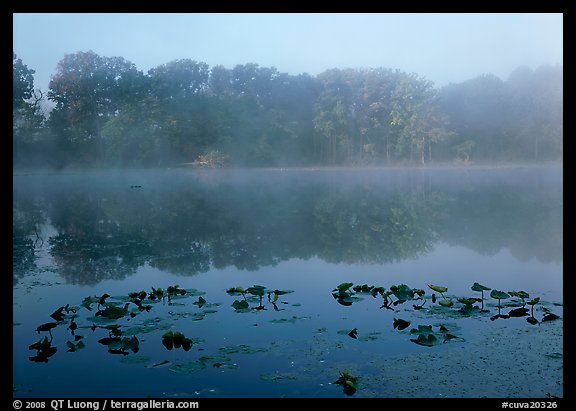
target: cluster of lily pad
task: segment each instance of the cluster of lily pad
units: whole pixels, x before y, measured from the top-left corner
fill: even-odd
[[[490,291],[490,297],[498,301],[496,314],[490,317],[491,321],[516,317],[526,317],[528,323],[534,325],[561,318],[545,307],[540,307],[544,314],[540,321],[534,316],[534,306],[540,302],[540,298],[536,297],[529,300],[530,294],[524,291],[510,291],[506,292],[492,289],[476,282],[471,287],[471,291],[481,292],[481,298],[466,296],[446,296],[448,288],[444,286],[430,284],[426,286],[434,292],[427,298],[425,290],[420,288],[411,288],[405,284],[393,285],[388,288],[365,284],[355,284],[351,282],[344,282],[335,287],[332,291],[332,295],[339,304],[350,307],[354,302],[362,300],[361,294],[368,294],[375,298],[379,296],[383,302],[380,307],[395,311],[397,306],[410,301],[414,310],[422,310],[427,301],[431,301],[434,306],[430,307],[431,312],[435,312],[436,307],[446,310],[454,310],[462,317],[469,317],[475,314],[489,313],[491,311],[484,308],[484,291]],[[432,325],[418,325],[417,328],[411,328],[410,333],[417,336],[409,340],[417,344],[430,347],[440,343],[455,340],[463,341],[464,339],[455,335],[444,325],[438,326],[438,330],[433,330]],[[393,329],[404,330],[410,326],[412,322],[399,318],[393,318]],[[511,298],[519,298],[508,306],[512,308],[505,314],[501,313],[502,301]],[[357,338],[357,329],[353,328],[348,334],[351,338]],[[531,306],[531,310],[525,307],[527,305]],[[459,303],[455,307],[455,301]],[[476,306],[480,302],[480,307]]]
[[[229,295],[238,296],[242,296],[242,300],[235,299],[231,306],[238,312],[247,312],[253,310],[266,310],[267,308],[263,303],[263,299],[266,294],[267,298],[267,301],[272,305],[274,310],[278,311],[279,309],[278,304],[280,296],[286,294],[293,292],[294,291],[288,290],[268,289],[267,287],[260,285],[254,285],[247,288],[240,286],[230,288],[226,291]],[[250,302],[258,303],[256,305],[250,306]]]
[[[149,312],[155,303],[164,302],[173,304],[173,299],[202,294],[196,290],[186,290],[174,285],[165,289],[152,287],[150,292],[142,291],[130,293],[126,296],[114,298],[105,293],[100,296],[89,296],[83,299],[80,306],[71,306],[67,304],[56,309],[50,316],[54,321],[39,325],[36,329],[37,333],[48,333],[29,346],[29,350],[36,350],[36,355],[29,357],[32,362],[45,362],[57,352],[57,347],[52,345],[53,339],[52,330],[61,325],[66,325],[71,337],[66,343],[69,352],[75,352],[85,347],[84,336],[76,334],[78,329],[91,329],[94,333],[98,328],[107,331],[108,335],[98,340],[100,344],[106,346],[109,353],[114,354],[127,355],[131,352],[136,354],[139,350],[140,341],[134,331],[127,333],[122,330],[122,324],[114,323],[124,318],[131,319],[143,312]],[[186,350],[190,349],[193,341],[177,333],[173,334],[165,333],[161,342],[169,349],[181,347]],[[79,325],[77,322],[81,308],[94,313],[92,317],[86,318],[93,323],[89,325]],[[194,303],[200,306],[207,302],[200,296],[198,301]]]

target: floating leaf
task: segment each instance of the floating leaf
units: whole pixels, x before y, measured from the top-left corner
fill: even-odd
[[[399,331],[403,330],[408,327],[411,323],[412,322],[408,321],[398,318],[399,319],[395,318],[393,320],[393,328],[398,329]]]
[[[426,334],[420,334],[417,339],[410,339],[410,341],[423,346],[427,346],[430,347],[438,343],[438,339],[433,335],[435,334],[430,334],[424,335]]]
[[[349,282],[345,282],[347,283],[342,283],[337,286],[333,291],[345,292],[346,291],[351,287],[353,286],[353,283]]]
[[[463,341],[465,340],[461,337],[456,336],[450,333],[445,333],[443,342],[445,343],[446,342],[454,339],[458,339]]]
[[[491,290],[491,288],[484,286],[476,282],[472,285],[471,289],[474,291],[481,292]]]
[[[548,313],[546,314],[545,314],[542,320],[542,322],[544,322],[556,320],[560,318],[559,316],[553,313]]]
[[[66,344],[69,347],[68,352],[74,352],[79,350],[83,348],[85,348],[85,344],[81,341],[76,344],[72,343],[74,342],[67,341]]]
[[[49,323],[45,323],[38,326],[36,330],[38,333],[44,331],[48,331],[51,335],[51,329],[55,328],[55,327],[59,324],[55,322],[51,322]]]
[[[64,316],[63,311],[65,307],[63,306],[59,308],[56,311],[51,314],[50,315],[51,318],[58,322],[63,321],[65,317]]]
[[[433,290],[442,294],[443,293],[447,291],[449,289],[446,287],[440,286],[429,284],[428,283],[428,287]]]
[[[438,301],[438,304],[442,305],[440,306],[448,307],[448,308],[453,306],[453,302],[452,301],[447,299],[443,299],[443,300]]]
[[[465,305],[471,306],[473,304],[477,302],[479,302],[482,300],[475,298],[469,298],[457,297],[457,301]]]
[[[233,288],[229,288],[226,292],[229,294],[243,294],[246,292],[244,288],[242,287],[231,287]]]
[[[533,325],[535,325],[539,324],[539,321],[534,317],[529,317],[525,320],[529,323]]]
[[[411,329],[410,332],[411,333],[423,334],[432,333],[432,327],[431,325],[425,326],[427,325],[418,325],[418,326],[417,330],[416,328]]]
[[[116,337],[107,337],[100,339],[98,342],[101,344],[108,346],[112,344],[115,344],[120,343],[121,339],[122,338]]]
[[[205,305],[207,301],[201,296],[199,296],[198,301],[193,303],[193,304],[198,305],[199,309],[200,308],[204,305]]]
[[[390,290],[399,301],[402,302],[408,300],[410,300],[414,298],[415,291],[406,285],[405,284],[402,284],[398,285],[391,285]]]
[[[537,297],[527,302],[526,303],[526,304],[531,305],[535,305],[540,301],[540,297]]]
[[[357,388],[357,377],[353,375],[346,369],[340,372],[340,377],[333,383],[338,384],[343,386],[343,392],[347,395],[352,395],[356,392]]]
[[[197,360],[191,362],[180,364],[174,364],[169,367],[169,370],[176,373],[184,374],[193,373],[191,372],[202,370],[206,368],[206,364],[202,361]]]
[[[505,292],[496,290],[492,290],[490,294],[490,295],[492,298],[500,300],[501,299],[506,299],[510,297],[510,295]]]
[[[232,307],[236,310],[242,310],[250,308],[248,302],[244,300],[240,301],[239,300],[235,300],[232,304]]]
[[[520,292],[513,291],[509,291],[508,294],[513,297],[517,297],[523,299],[523,300],[530,297],[528,293],[524,291],[518,291]]]
[[[266,288],[263,286],[257,285],[253,285],[255,286],[249,287],[250,288],[246,289],[246,292],[260,297],[264,296]]]
[[[35,342],[29,346],[29,350],[35,349],[40,350],[48,348],[51,346],[51,342],[49,341],[48,337],[44,336],[44,337]]]
[[[150,361],[150,357],[146,356],[128,356],[130,357],[125,357],[120,360],[120,362],[127,364],[142,364],[147,363]]]
[[[507,314],[511,317],[520,317],[527,316],[528,314],[528,309],[524,308],[525,307],[521,307],[519,308],[510,310]]]

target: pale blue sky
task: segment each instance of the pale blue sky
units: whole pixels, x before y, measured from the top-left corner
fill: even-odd
[[[128,13],[40,13],[13,14],[13,49],[29,68],[36,70],[35,86],[47,91],[50,77],[65,54],[91,50],[103,56],[120,56],[132,62],[143,72],[175,59],[187,58],[208,63],[211,67],[221,64],[228,68],[251,62],[291,74],[308,73],[314,76],[330,68],[358,68],[383,67],[418,73],[440,87],[452,82],[461,82],[481,74],[492,73],[505,80],[513,69],[521,65],[533,68],[544,64],[563,65],[563,15],[559,13],[546,14],[534,13],[409,13],[405,14],[383,13],[317,13],[313,14],[285,13],[218,13],[214,14]]]

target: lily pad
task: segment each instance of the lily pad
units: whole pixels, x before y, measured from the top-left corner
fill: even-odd
[[[243,300],[236,300],[232,303],[232,307],[236,310],[245,310],[249,308],[249,305],[247,301]]]
[[[390,290],[398,300],[399,301],[405,301],[410,300],[414,298],[415,291],[406,285],[405,284],[402,284],[398,285],[391,285]]]
[[[438,302],[441,306],[448,307],[448,308],[453,306],[453,302],[452,301],[447,299],[442,299],[444,300],[439,300]]]
[[[414,328],[410,330],[410,333],[415,334],[428,334],[433,332],[432,327],[431,325],[418,325],[418,328]]]
[[[491,290],[491,288],[485,286],[480,284],[477,282],[476,282],[472,285],[471,289],[474,291],[481,292]]]
[[[511,317],[520,317],[527,316],[529,310],[523,307],[521,307],[519,308],[513,309],[508,312],[508,315]]]
[[[490,295],[492,298],[500,300],[501,299],[506,299],[510,297],[510,295],[505,292],[497,290],[492,290],[490,294]]]
[[[193,372],[202,370],[206,368],[206,364],[203,361],[198,360],[194,361],[180,364],[174,364],[169,367],[170,371],[181,374],[188,374]]]
[[[357,390],[357,383],[358,377],[353,375],[346,369],[340,372],[340,376],[334,383],[343,386],[343,392],[347,395],[353,395]]]
[[[438,344],[438,338],[433,334],[421,334],[415,339],[411,339],[409,340],[419,345],[430,347],[434,345]]]
[[[120,362],[127,364],[145,364],[149,362],[150,361],[150,357],[146,356],[140,356],[136,355],[134,356],[128,356],[121,359]]]
[[[429,288],[433,290],[442,294],[442,293],[447,292],[448,288],[443,286],[431,285],[433,284],[427,284]]]
[[[399,331],[403,330],[408,327],[411,323],[412,322],[408,321],[398,318],[394,318],[393,321],[393,328],[398,329]]]
[[[545,314],[541,321],[543,322],[552,321],[556,320],[560,318],[559,316],[553,313],[548,313],[546,314]]]
[[[333,291],[344,292],[348,290],[349,288],[353,286],[353,283],[349,282],[345,282],[338,285]]]

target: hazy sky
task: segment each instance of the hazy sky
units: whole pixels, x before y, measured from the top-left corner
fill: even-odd
[[[247,13],[217,14],[123,13],[55,13],[13,14],[13,49],[28,67],[35,70],[35,87],[47,90],[50,77],[65,54],[91,50],[105,57],[121,56],[135,64],[142,72],[176,59],[188,58],[208,63],[212,67],[219,64],[232,69],[236,64],[255,63],[291,74],[308,73],[314,76],[330,68],[358,68],[383,67],[418,73],[440,87],[452,82],[461,82],[485,73],[492,73],[505,80],[513,69],[521,65],[533,68],[544,64],[563,65],[563,15],[559,13],[485,13],[421,13],[396,14],[324,13],[300,14],[285,13],[271,14]]]

